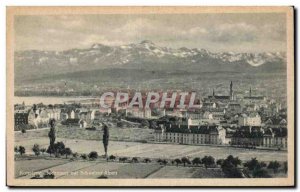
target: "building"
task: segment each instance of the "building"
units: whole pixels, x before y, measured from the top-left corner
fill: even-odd
[[[168,126],[164,128],[166,129],[159,127],[159,128],[155,130],[154,135],[155,133],[155,141],[158,142],[166,142],[171,143],[188,144],[195,145],[202,144],[221,145],[225,143],[226,130],[221,127],[214,125],[191,126],[176,124],[171,125],[171,124]]]
[[[244,114],[242,114],[238,119],[238,125],[241,126],[261,126],[261,118],[259,114],[257,113],[252,113],[248,115]]]
[[[242,109],[241,105],[239,105],[241,104],[236,102],[232,102],[228,104],[227,107],[227,111],[231,113],[241,113]]]
[[[132,115],[132,116],[140,118],[151,118],[151,109],[141,109],[137,107],[133,107],[135,108],[127,108],[125,114],[126,112],[126,116]]]
[[[256,102],[265,101],[266,99],[266,97],[264,96],[254,96],[253,97],[251,88],[250,86],[249,95],[248,96],[244,96],[244,101],[249,102]]]
[[[231,138],[231,145],[235,145],[240,146],[247,147],[262,146],[263,144],[263,131],[261,127],[259,126],[241,126],[234,132]]]
[[[287,128],[279,127],[281,128],[267,128],[264,133],[263,136],[263,146],[266,147],[275,148],[286,149],[287,147]]]
[[[45,109],[38,109],[40,110],[36,110],[36,118],[34,120],[34,125],[39,128],[43,128],[48,127],[49,121],[50,120],[48,111]]]
[[[15,126],[24,125],[24,124],[28,124],[28,119],[29,113],[23,110],[18,110],[20,111],[16,111],[14,114]]]
[[[49,119],[51,119],[60,120],[61,116],[61,111],[62,110],[58,109],[52,108],[54,109],[49,109],[47,110]]]
[[[235,99],[233,88],[233,84],[231,80],[229,90],[229,95],[215,95],[214,88],[213,90],[213,94],[209,96],[208,95],[208,99],[211,101],[214,101],[227,102],[235,100]]]

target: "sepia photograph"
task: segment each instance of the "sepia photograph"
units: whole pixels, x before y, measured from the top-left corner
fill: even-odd
[[[240,186],[281,186],[290,187],[295,185],[294,66],[294,7],[7,7],[7,126],[6,130],[7,186],[170,186],[196,186],[201,187]]]

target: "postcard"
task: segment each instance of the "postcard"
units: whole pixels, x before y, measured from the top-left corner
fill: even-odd
[[[294,7],[7,7],[7,161],[7,186],[82,186],[113,187],[169,187],[180,186],[208,187],[280,186],[291,187],[295,185],[295,175],[294,70]]]

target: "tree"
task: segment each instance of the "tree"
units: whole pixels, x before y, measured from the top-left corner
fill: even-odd
[[[176,164],[177,167],[178,165],[183,163],[182,162],[180,159],[175,159],[174,161]]]
[[[197,167],[200,163],[201,165],[201,159],[198,157],[197,157],[193,159],[192,162],[193,165],[197,165]]]
[[[157,122],[154,120],[150,121],[149,124],[150,128],[155,129],[157,126]]]
[[[232,155],[229,155],[226,160],[230,162],[231,163],[236,167],[241,164],[241,160],[237,157],[233,157]]]
[[[19,152],[18,147],[19,146],[15,146],[14,149],[15,154],[17,154]]]
[[[144,127],[149,127],[149,122],[147,120],[143,119],[141,122],[141,126]]]
[[[22,135],[23,134],[26,133],[26,128],[24,126],[21,130]]]
[[[254,178],[270,178],[271,177],[266,170],[265,170],[261,168],[257,168],[253,170],[252,175]]]
[[[69,157],[67,156],[72,154],[72,150],[70,148],[66,148],[63,150],[63,154],[66,155],[66,158]]]
[[[77,158],[78,157],[78,153],[76,152],[74,153],[72,153],[73,158]]]
[[[202,158],[202,162],[205,166],[206,170],[207,168],[207,167],[215,164],[215,161],[213,157],[211,156],[204,156],[206,157]]]
[[[123,162],[123,164],[126,160],[127,162],[127,157],[121,157],[120,159],[119,157],[119,162]]]
[[[165,167],[168,163],[168,162],[165,158],[163,161],[162,159],[162,163]]]
[[[55,153],[55,151],[54,146],[48,146],[47,151],[46,151],[50,156]]]
[[[118,121],[116,125],[118,126],[116,127],[122,128],[123,126],[123,122],[122,121]]]
[[[226,176],[226,177],[231,178],[242,178],[243,176],[240,170],[236,167],[241,164],[241,162],[238,158],[238,157],[235,158],[231,155],[224,160],[219,161],[218,163],[221,163],[221,167],[223,172]]]
[[[55,156],[58,157],[60,155],[64,155],[65,146],[63,142],[58,142],[54,144],[54,148]]]
[[[137,158],[138,157],[133,157],[131,162],[136,163],[138,163],[139,162]]]
[[[105,153],[105,157],[107,157],[107,149],[109,141],[109,130],[107,126],[108,125],[104,125],[103,130],[103,144]]]
[[[181,160],[184,165],[184,168],[186,164],[191,164],[190,160],[186,157],[183,157]]]
[[[40,149],[38,144],[34,144],[34,145],[32,149],[32,150],[36,156],[39,156],[40,154]]]
[[[284,169],[283,167],[285,173],[287,173],[288,169],[288,164],[286,160],[283,165]]]
[[[222,166],[222,165],[224,161],[224,159],[218,159],[216,163],[218,165]]]
[[[244,162],[244,167],[246,167],[251,171],[255,170],[253,169],[261,168],[261,165],[256,158],[252,158],[251,160],[246,162],[245,164]]]
[[[87,158],[87,155],[85,154],[81,154],[80,157],[84,160],[88,159]]]
[[[98,158],[98,153],[95,151],[91,151],[93,152],[90,152],[88,156],[90,160],[94,160]]]
[[[110,154],[109,159],[113,161],[116,159],[116,156],[112,155],[111,156]]]
[[[48,172],[44,172],[43,177],[43,179],[54,179],[55,177],[54,173],[50,170],[46,171]]]
[[[278,170],[280,166],[281,167],[282,166],[278,163],[280,162],[275,161],[271,161],[268,166],[267,168],[269,169],[273,169],[273,170],[275,174]]]
[[[41,150],[40,148],[41,153],[43,154],[47,151],[46,148],[42,148]]]
[[[100,179],[108,179],[108,177],[104,175],[101,175],[97,178]]]
[[[144,161],[146,163],[148,163],[152,161],[148,158],[145,158]]]
[[[20,145],[18,151],[22,157],[23,153],[24,155],[26,151],[25,148],[26,147],[21,146]]]
[[[48,134],[49,140],[50,141],[49,144],[50,150],[54,151],[54,146],[56,137],[55,134],[55,121],[54,119],[50,119],[49,123],[50,127],[50,130]]]

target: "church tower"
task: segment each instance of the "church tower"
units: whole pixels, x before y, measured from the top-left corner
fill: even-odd
[[[249,95],[250,98],[252,95],[252,91],[250,86]]]

